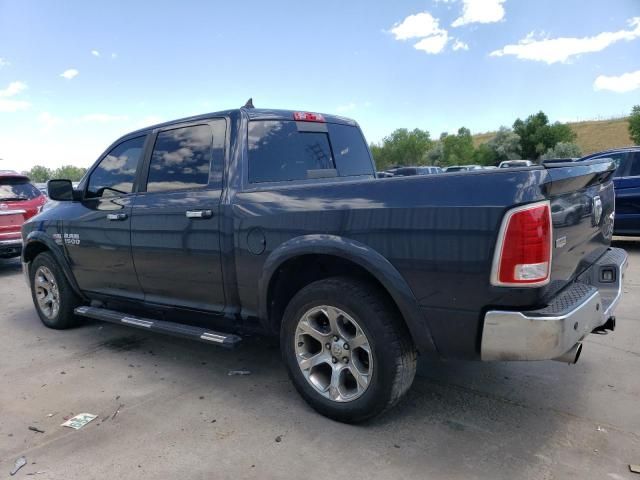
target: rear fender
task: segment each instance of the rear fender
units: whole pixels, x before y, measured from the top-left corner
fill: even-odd
[[[382,255],[368,246],[353,240],[333,235],[319,234],[313,234],[294,238],[282,244],[270,254],[264,265],[262,275],[259,281],[259,313],[261,319],[268,319],[268,293],[270,281],[281,265],[288,260],[302,255],[315,254],[321,254],[339,257],[357,264],[371,274],[387,291],[398,307],[421,354],[436,358],[438,354],[427,322],[410,287],[394,266]]]

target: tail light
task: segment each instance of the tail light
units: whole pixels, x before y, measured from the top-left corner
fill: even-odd
[[[495,251],[491,279],[491,284],[497,286],[538,287],[549,283],[552,257],[552,222],[549,201],[544,201],[522,207],[518,207],[508,211],[503,220]]]

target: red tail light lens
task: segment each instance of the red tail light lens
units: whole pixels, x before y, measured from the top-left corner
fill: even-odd
[[[500,231],[494,259],[491,283],[497,286],[540,286],[548,283],[550,275],[552,250],[552,223],[549,202],[544,202],[515,208],[506,214]]]
[[[321,114],[308,112],[294,112],[293,116],[296,121],[319,122],[325,122],[324,118]]]

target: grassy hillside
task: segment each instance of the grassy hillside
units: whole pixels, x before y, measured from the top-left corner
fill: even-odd
[[[578,144],[584,154],[590,153],[616,147],[620,147],[633,145],[628,132],[628,124],[627,117],[608,120],[598,120],[567,123],[577,135],[576,143]],[[495,134],[494,132],[475,134],[473,137],[475,147],[490,140]]]

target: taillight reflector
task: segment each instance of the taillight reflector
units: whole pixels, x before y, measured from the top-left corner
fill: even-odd
[[[294,112],[293,116],[296,121],[319,122],[325,122],[323,115],[317,113],[305,112]]]
[[[552,256],[552,223],[549,202],[546,201],[510,210],[504,217],[496,247],[491,278],[491,284],[499,286],[540,286],[548,283],[550,275]]]

